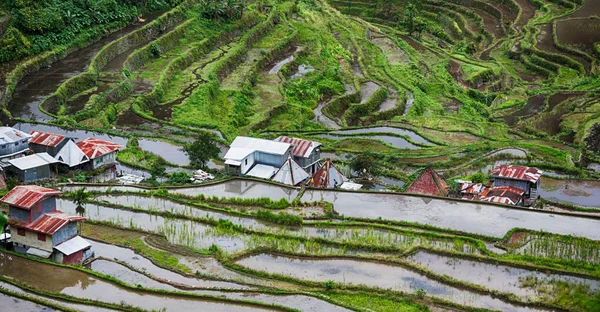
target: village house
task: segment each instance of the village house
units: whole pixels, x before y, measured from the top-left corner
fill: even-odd
[[[20,181],[27,183],[36,181],[50,179],[52,176],[52,172],[51,165],[59,162],[47,153],[38,153],[22,157],[12,159],[7,162],[13,165],[5,170],[14,176]]]
[[[28,142],[31,137],[31,135],[16,129],[9,127],[0,127],[0,159],[7,158],[13,158],[19,156],[19,155],[29,151],[29,146]]]
[[[29,147],[33,152],[38,153],[47,153],[54,157],[59,151],[70,139],[62,135],[46,132],[33,130],[29,134],[33,137],[29,140]]]
[[[431,168],[427,166],[421,173],[408,187],[406,190],[407,193],[421,194],[426,195],[439,196],[444,197],[448,195],[449,190],[449,186],[444,179],[439,176],[438,173]]]
[[[224,157],[225,161],[225,171],[230,174],[237,175],[245,175],[268,179],[272,177],[276,172],[291,155],[293,146],[291,144],[262,139],[248,137],[238,136],[231,144],[230,148]]]
[[[62,164],[67,166],[71,168],[77,167],[85,164],[90,161],[90,158],[80,149],[78,145],[71,140],[68,140],[66,144],[59,150],[54,158]]]
[[[90,169],[93,170],[104,167],[108,167],[112,166],[116,164],[116,153],[122,146],[118,144],[107,141],[97,139],[93,138],[88,138],[84,140],[76,143],[77,147],[91,160],[86,166]]]
[[[295,186],[300,184],[308,180],[311,176],[298,164],[290,157],[279,169],[275,174],[272,179],[273,181],[288,185]]]
[[[90,244],[78,235],[77,222],[86,219],[78,216],[69,216],[56,209],[56,196],[62,194],[60,191],[33,185],[24,185],[13,188],[10,192],[0,199],[0,202],[9,205],[9,221],[11,228],[12,239],[16,251],[30,255],[45,258],[59,263],[72,264],[80,264],[93,255]]]
[[[537,199],[538,195],[538,189],[540,186],[540,180],[542,173],[539,169],[522,166],[508,165],[501,165],[494,168],[490,174],[490,178],[493,179],[493,187],[508,186],[512,186],[523,190],[525,198]]]
[[[349,181],[342,173],[340,170],[335,167],[332,161],[329,158],[315,173],[312,177],[309,184],[310,186],[318,188],[336,188]]]
[[[499,186],[491,188],[484,189],[479,196],[479,200],[482,201],[500,203],[508,205],[522,206],[524,203],[524,192],[522,189],[509,185]]]
[[[320,150],[321,143],[312,141],[284,136],[281,136],[275,139],[275,141],[280,142],[292,144],[293,146],[292,155],[293,153],[293,160],[305,170],[308,174],[312,175],[319,169],[319,165],[321,157],[321,148]]]

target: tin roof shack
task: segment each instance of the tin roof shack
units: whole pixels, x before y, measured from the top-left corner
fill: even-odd
[[[5,158],[11,158],[18,155],[26,152],[29,150],[29,146],[28,142],[31,137],[31,135],[16,129],[9,127],[0,127],[0,159]]]
[[[265,179],[264,175],[270,173],[269,179],[275,172],[292,154],[292,144],[277,142],[269,140],[238,136],[232,143],[229,150],[224,157],[225,161],[225,168],[227,173],[238,175],[246,175],[257,165],[261,165],[256,174]]]
[[[460,191],[462,199],[468,200],[472,200],[477,199],[481,192],[485,190],[485,186],[481,183],[476,184],[469,181],[465,181],[460,183]]]
[[[522,166],[506,165],[501,165],[494,168],[490,174],[490,178],[494,179],[493,185],[494,187],[505,186],[512,186],[523,190],[525,198],[537,199],[538,195],[538,189],[540,186],[540,179],[543,172],[535,168]]]
[[[32,130],[29,134],[33,136],[29,141],[29,145],[30,149],[37,153],[47,153],[54,157],[65,144],[70,140],[63,135],[40,131]]]
[[[26,183],[42,180],[51,179],[51,165],[59,162],[47,153],[38,153],[14,159],[7,161],[13,166],[7,169],[8,172],[14,174],[17,178],[19,180]]]
[[[16,251],[27,254],[44,258],[49,258],[58,263],[75,264],[80,264],[93,255],[90,244],[79,236],[76,222],[83,221],[83,217],[66,215],[56,209],[56,196],[63,193],[59,191],[34,185],[16,186],[3,197],[0,202],[9,205],[9,222],[13,230],[12,240]]]
[[[524,197],[524,192],[522,189],[509,185],[501,186],[489,188],[484,190],[479,196],[479,200],[484,201],[490,202],[501,203],[509,205],[514,205],[523,206],[525,198]]]
[[[440,196],[444,197],[448,195],[449,190],[449,186],[444,179],[440,177],[436,171],[429,167],[426,167],[421,173],[408,187],[406,190],[407,193],[421,194],[425,195]]]
[[[311,177],[304,169],[291,158],[288,159],[279,169],[275,174],[272,179],[273,181],[289,185],[294,186],[298,185],[307,180]]]
[[[76,144],[91,161],[86,165],[89,169],[93,170],[104,167],[108,167],[112,166],[116,164],[116,153],[122,146],[118,144],[107,141],[97,139],[93,138],[88,138],[84,140],[76,143]]]
[[[335,188],[342,185],[344,183],[349,181],[342,173],[340,170],[335,167],[329,158],[317,171],[312,177],[308,185],[318,188]]]
[[[305,170],[308,174],[312,175],[320,168],[319,164],[321,156],[321,151],[320,149],[321,143],[297,138],[293,138],[285,136],[281,136],[277,138],[274,141],[288,143],[293,145],[293,149],[292,152],[293,156],[293,160]]]

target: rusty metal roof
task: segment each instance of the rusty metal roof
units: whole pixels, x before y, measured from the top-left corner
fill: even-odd
[[[439,196],[447,196],[449,187],[445,180],[440,177],[431,167],[426,167],[421,173],[410,185],[406,190],[406,192],[411,193],[428,195]]]
[[[0,199],[0,202],[13,206],[29,210],[32,207],[42,200],[49,197],[62,194],[60,191],[34,185],[21,185],[14,188],[8,193]]]
[[[333,164],[331,160],[328,159],[325,163],[320,169],[316,171],[308,185],[319,188],[333,188],[342,184],[348,180]]]
[[[33,130],[29,133],[33,136],[28,143],[34,144],[52,147],[56,147],[61,142],[65,139],[65,136],[63,135],[40,131]]]
[[[516,180],[525,181],[536,183],[540,178],[543,172],[535,168],[527,167],[523,166],[509,165],[501,165],[494,168],[490,174],[491,177],[496,177]]]
[[[275,141],[292,144],[294,146],[292,151],[293,155],[298,157],[309,158],[314,149],[322,145],[321,143],[302,139],[297,138],[293,138],[285,136],[281,136],[277,138],[276,137]]]
[[[470,182],[462,182],[460,186],[461,193],[466,194],[472,194],[476,195],[483,191],[484,187],[485,188],[483,184],[479,183],[475,184]]]
[[[95,159],[96,158],[115,151],[121,148],[122,146],[118,144],[107,141],[97,139],[93,138],[88,138],[84,140],[77,143],[76,144],[84,153],[87,156],[91,159]]]
[[[66,225],[71,222],[83,221],[86,218],[79,216],[71,216],[59,211],[55,212],[47,213],[39,217],[35,220],[28,224],[22,225],[20,226],[28,230],[40,233],[51,235],[55,234],[56,232]]]
[[[522,199],[523,195],[525,191],[519,188],[512,186],[499,186],[484,190],[480,195],[479,198],[482,201],[501,203],[512,205],[517,205]]]

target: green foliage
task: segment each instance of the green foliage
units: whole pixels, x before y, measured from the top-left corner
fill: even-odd
[[[336,283],[332,280],[328,280],[323,283],[323,287],[328,291],[331,291],[335,289],[336,287]]]
[[[468,178],[474,183],[483,183],[487,182],[487,177],[482,171],[478,171],[480,172],[475,173]]]
[[[600,150],[600,123],[594,123],[591,128],[589,133],[585,138],[585,142],[586,148],[592,152],[597,154]]]
[[[350,164],[351,169],[356,172],[362,175],[371,175],[379,169],[379,166],[377,162],[374,157],[368,154],[359,154],[353,158]]]
[[[211,19],[235,19],[240,18],[243,14],[245,7],[245,0],[203,0],[200,5],[200,11],[202,14],[204,16]]]
[[[158,178],[164,177],[166,174],[166,168],[164,160],[161,158],[159,158],[151,162],[150,169],[151,179],[155,180]]]
[[[160,57],[160,56],[162,53],[160,46],[155,42],[152,42],[150,45],[150,50],[153,57],[156,58]]]
[[[183,150],[189,157],[191,166],[203,168],[205,167],[206,162],[213,158],[218,158],[220,150],[216,143],[216,141],[213,134],[208,132],[203,132],[198,135],[197,140],[192,143],[188,143],[184,145]]]
[[[277,214],[272,212],[268,210],[260,210],[256,212],[256,216],[261,219],[265,220],[272,223],[284,225],[294,225],[292,226],[302,225],[303,222],[301,218],[291,215],[283,213],[279,213]]]
[[[189,183],[190,179],[192,175],[184,171],[176,171],[171,173],[168,177],[169,178],[168,183],[176,185],[177,184],[182,184]]]

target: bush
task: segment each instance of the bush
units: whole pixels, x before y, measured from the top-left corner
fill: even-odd
[[[284,225],[302,225],[302,219],[296,216],[294,216],[283,213],[276,214],[270,211],[266,210],[260,210],[256,212],[256,216],[259,218],[272,223]]]
[[[333,280],[329,280],[323,283],[323,287],[328,291],[334,290],[336,288],[336,284]]]

